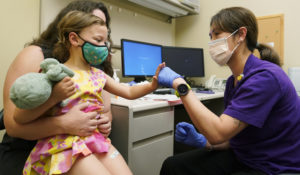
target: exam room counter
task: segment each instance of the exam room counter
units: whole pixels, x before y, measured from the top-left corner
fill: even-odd
[[[183,147],[174,144],[174,126],[181,121],[188,121],[189,118],[179,98],[175,97],[175,95],[157,95],[157,97],[151,94],[135,100],[129,100],[113,96],[111,100],[113,120],[112,125],[112,132],[110,137],[114,146],[118,149],[135,175],[158,175],[162,164],[165,159],[179,151],[182,152]],[[215,112],[219,114],[222,110],[224,92],[215,92],[214,94],[196,93],[196,97],[212,110],[219,110]]]

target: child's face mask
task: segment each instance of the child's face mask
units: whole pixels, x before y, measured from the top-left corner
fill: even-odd
[[[209,47],[209,52],[212,58],[215,62],[221,66],[226,64],[228,62],[236,48],[240,45],[239,44],[235,46],[235,47],[231,52],[228,47],[227,39],[233,35],[239,30],[237,28],[237,30],[232,33],[232,34],[227,37],[222,38],[215,40],[212,41],[208,43]]]
[[[103,63],[106,59],[108,55],[108,50],[107,45],[99,45],[101,46],[95,45],[83,39],[78,35],[84,42],[85,43],[81,46],[82,48],[83,58],[85,59],[88,64],[93,65],[99,65]]]

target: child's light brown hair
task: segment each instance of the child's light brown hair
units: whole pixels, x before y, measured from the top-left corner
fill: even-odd
[[[95,24],[98,24],[102,26],[106,26],[105,22],[100,18],[90,13],[87,13],[79,11],[71,11],[64,16],[58,24],[57,26],[58,34],[58,42],[55,44],[53,52],[53,56],[61,62],[63,63],[67,61],[69,59],[70,53],[69,55],[69,50],[71,46],[69,40],[69,34],[70,32],[74,32],[78,34],[85,28]]]

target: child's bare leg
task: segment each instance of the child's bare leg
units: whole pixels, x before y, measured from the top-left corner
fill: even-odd
[[[107,168],[97,159],[96,154],[91,154],[91,155],[84,157],[83,156],[77,159],[71,168],[66,174],[67,175],[111,175]]]
[[[121,175],[119,174],[126,175],[132,175],[132,173],[127,164],[120,153],[119,153],[115,147],[111,145],[108,153],[102,154],[94,154],[98,156],[97,157],[112,175]]]

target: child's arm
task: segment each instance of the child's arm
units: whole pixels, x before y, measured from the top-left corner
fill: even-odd
[[[22,124],[24,124],[32,121],[40,117],[41,116],[48,110],[56,104],[70,96],[74,94],[76,89],[74,84],[70,77],[65,77],[65,78],[56,84],[53,88],[51,95],[47,101],[41,105],[33,109],[21,109],[17,107],[14,113],[14,119],[17,123]]]
[[[107,76],[106,75],[107,79],[104,89],[111,93],[124,98],[129,99],[135,99],[143,96],[157,89],[158,87],[158,75],[160,71],[165,65],[166,64],[162,63],[157,68],[155,76],[153,76],[153,79],[151,83],[146,84],[142,85],[132,86],[131,87],[123,85],[114,81],[111,77]]]

